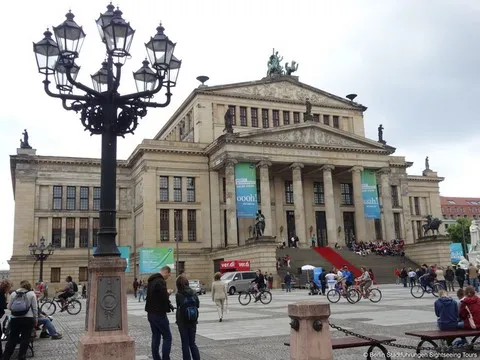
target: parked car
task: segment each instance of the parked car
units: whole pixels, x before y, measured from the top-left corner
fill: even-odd
[[[199,295],[206,294],[206,292],[205,285],[199,280],[193,279],[195,280],[189,280],[189,285],[191,289],[195,291],[195,293]]]
[[[228,272],[222,275],[221,279],[226,285],[227,291],[230,295],[234,295],[235,293],[239,293],[244,292],[248,290],[252,282],[255,278],[257,274],[253,271],[238,271],[236,272]]]

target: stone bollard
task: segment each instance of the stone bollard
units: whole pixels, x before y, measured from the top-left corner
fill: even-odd
[[[290,360],[333,360],[329,323],[330,309],[331,305],[313,301],[302,301],[294,304],[288,304],[288,314],[291,319],[290,348]]]

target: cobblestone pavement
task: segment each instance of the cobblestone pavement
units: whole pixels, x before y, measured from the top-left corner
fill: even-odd
[[[307,290],[297,290],[289,294],[279,291],[273,291],[273,301],[268,306],[253,302],[245,307],[238,304],[237,296],[229,297],[229,313],[221,324],[218,320],[216,310],[208,294],[201,296],[200,320],[197,331],[197,340],[202,360],[232,359],[259,360],[289,360],[289,348],[282,344],[289,341],[290,328],[287,313],[287,304],[302,300],[316,300],[322,302],[328,302],[324,296],[308,296]],[[348,304],[345,299],[341,299],[338,304],[331,304],[331,322],[350,330],[364,334],[375,334],[395,337],[400,344],[416,345],[417,341],[411,337],[405,336],[404,332],[409,330],[432,329],[436,327],[433,305],[434,297],[426,293],[423,299],[414,299],[410,294],[409,289],[394,285],[384,285],[380,287],[383,293],[383,298],[380,303],[375,304],[363,299],[357,304]],[[62,340],[38,339],[35,343],[35,358],[41,360],[71,360],[76,359],[77,344],[84,331],[85,313],[83,309],[79,315],[73,316],[63,313],[54,315],[54,324],[64,336]],[[143,309],[144,305],[129,295],[128,302],[129,331],[136,343],[137,360],[151,359],[150,348],[150,328]],[[365,348],[338,350],[334,352],[334,359],[358,360],[364,358]],[[172,360],[181,360],[180,341],[174,320],[170,317],[173,337]],[[393,354],[392,358],[402,358],[413,357],[413,352],[389,347]],[[332,337],[345,336],[340,331],[331,331]],[[480,354],[467,354],[474,358]]]

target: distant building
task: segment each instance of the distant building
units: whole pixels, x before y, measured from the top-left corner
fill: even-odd
[[[474,220],[480,219],[480,198],[451,197],[440,196],[441,206],[443,217],[443,222],[446,231],[448,226],[455,223],[457,219],[463,217],[463,218],[476,219]]]

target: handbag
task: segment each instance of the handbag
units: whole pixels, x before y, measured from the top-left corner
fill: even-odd
[[[468,319],[471,329],[476,329],[476,325],[473,318],[472,314],[467,305],[465,306],[468,313]]]

